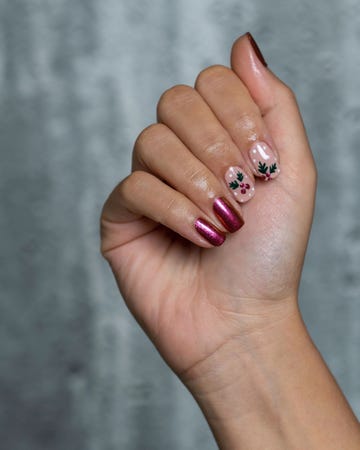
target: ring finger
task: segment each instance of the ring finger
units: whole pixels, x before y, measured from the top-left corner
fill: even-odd
[[[188,149],[168,127],[162,124],[155,124],[145,129],[136,140],[133,156],[133,170],[149,172],[182,194],[194,203],[220,230],[234,232],[238,230],[243,223],[240,206],[234,200],[230,193],[210,170],[199,160]]]

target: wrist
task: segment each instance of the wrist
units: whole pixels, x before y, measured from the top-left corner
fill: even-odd
[[[360,434],[358,422],[312,341],[302,320],[300,313],[297,309],[294,313],[251,335],[234,338],[226,343],[209,357],[183,375],[183,380],[202,410],[221,449],[234,450],[264,448],[264,442],[269,450],[304,448],[319,450],[345,448],[354,450],[360,446]]]
[[[312,346],[312,344],[298,309],[296,300],[290,300],[290,311],[282,317],[267,319],[266,325],[259,326],[254,330],[234,336],[222,345],[208,357],[180,375],[182,380],[199,404],[208,421],[225,421],[240,417],[244,414],[248,414],[249,410],[270,401],[269,397],[272,372],[276,369],[279,360],[292,359],[291,355],[307,346]]]

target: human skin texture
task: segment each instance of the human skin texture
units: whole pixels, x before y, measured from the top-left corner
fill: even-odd
[[[221,449],[315,449],[360,449],[360,432],[357,420],[309,336],[298,308],[298,288],[313,215],[316,184],[316,168],[293,92],[266,67],[250,36],[246,34],[235,42],[231,50],[231,67],[213,66],[201,71],[194,86],[175,86],[164,93],[158,103],[158,123],[148,127],[139,135],[134,147],[132,173],[117,185],[105,203],[101,218],[101,251],[109,263],[128,307],[168,364],[184,383],[199,404]],[[246,201],[240,195],[250,194]]]

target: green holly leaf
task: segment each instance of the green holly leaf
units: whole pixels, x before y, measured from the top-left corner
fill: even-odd
[[[229,187],[234,190],[238,188],[239,186],[238,182],[235,180],[229,183]]]
[[[267,165],[265,164],[267,163],[261,163],[259,160],[258,167],[258,171],[263,174],[266,174],[268,169]]]
[[[237,181],[238,179],[241,183],[242,182],[244,177],[242,173],[241,172],[237,172]]]
[[[275,163],[271,165],[270,168],[270,173],[274,173],[277,169],[277,164]]]

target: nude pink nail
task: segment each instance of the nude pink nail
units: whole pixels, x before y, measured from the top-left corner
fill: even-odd
[[[237,201],[241,203],[247,202],[249,200],[253,197],[255,193],[255,189],[254,184],[252,180],[241,167],[237,166],[231,166],[227,171],[225,175],[225,179],[227,184]]]
[[[194,224],[195,228],[201,236],[205,238],[209,243],[215,246],[220,246],[224,243],[225,239],[225,235],[212,225],[204,219],[200,218],[198,218]]]
[[[279,175],[280,171],[279,165],[276,157],[273,151],[270,146],[266,143],[261,141],[256,143],[249,149],[249,155],[251,162],[253,166],[255,175],[262,177],[266,181],[268,181],[275,178]]]
[[[214,201],[213,208],[215,213],[224,226],[228,231],[232,233],[238,230],[243,226],[244,222],[242,218],[239,215],[232,207],[224,198],[218,198]]]

